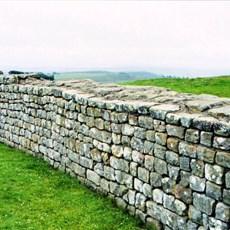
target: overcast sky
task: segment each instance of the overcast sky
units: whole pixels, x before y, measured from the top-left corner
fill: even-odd
[[[147,70],[157,68],[208,69],[229,71],[225,73],[230,75],[230,1],[185,1],[169,1],[163,2],[153,1],[25,1],[0,1],[0,69],[6,70],[10,69],[35,70],[76,70],[89,68],[102,69],[117,67]]]

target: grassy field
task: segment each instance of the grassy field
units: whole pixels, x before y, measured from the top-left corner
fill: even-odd
[[[121,85],[153,86],[166,87],[178,92],[188,93],[201,94],[210,94],[215,95],[221,97],[230,97],[230,76],[219,76],[221,77],[199,78],[188,79],[178,78],[163,78],[157,79],[139,80],[131,82],[125,82]]]
[[[141,229],[140,222],[124,213],[113,204],[111,200],[91,191],[81,184],[75,179],[59,171],[53,169],[41,159],[33,157],[27,154],[0,144],[0,229],[15,229],[42,230],[46,229],[53,230],[62,229],[75,230],[113,230],[117,229],[124,230],[134,230]]]

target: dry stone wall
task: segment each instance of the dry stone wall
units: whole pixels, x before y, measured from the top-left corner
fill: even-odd
[[[155,226],[159,229],[229,229],[230,213],[230,130],[229,117],[230,100],[205,95],[199,96],[188,94],[180,94],[166,89],[150,87],[125,87],[114,85],[101,85],[91,81],[52,82],[36,80],[29,77],[18,80],[18,76],[4,76],[0,81],[0,141],[16,148],[28,151],[35,156],[41,156],[55,168],[62,170],[76,177],[89,186],[114,198],[118,205],[128,210],[131,215],[137,215],[149,226]]]

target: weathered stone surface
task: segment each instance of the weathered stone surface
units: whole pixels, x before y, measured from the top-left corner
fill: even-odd
[[[229,223],[230,219],[230,207],[222,203],[218,203],[216,206],[215,214],[216,218],[228,223]]]
[[[201,224],[202,224],[202,215],[201,211],[197,210],[194,206],[190,205],[189,206],[188,214],[189,218],[190,219],[196,223]]]
[[[178,167],[173,166],[169,165],[168,166],[168,174],[170,178],[176,181],[178,179],[179,175],[180,168]]]
[[[214,131],[217,135],[229,137],[230,135],[230,124],[226,122],[217,122],[219,123],[215,123],[214,126]]]
[[[216,149],[217,148],[224,150],[230,150],[230,138],[220,137],[214,137],[213,145]]]
[[[167,175],[167,166],[166,162],[158,158],[155,158],[155,171],[160,174],[163,175]]]
[[[115,169],[121,170],[125,172],[128,172],[129,170],[129,165],[127,161],[122,159],[117,158],[112,156],[111,158],[110,156],[110,165]]]
[[[170,137],[170,138],[167,139],[167,148],[175,152],[179,152],[178,151],[179,140],[175,138]]]
[[[190,166],[190,158],[188,157],[180,157],[180,167],[182,170],[190,172],[191,171]]]
[[[162,176],[159,174],[155,172],[151,172],[150,175],[150,184],[154,187],[160,187],[162,183],[161,180],[162,182]]]
[[[166,145],[167,138],[167,134],[163,133],[156,132],[155,135],[155,139],[156,143],[162,145]]]
[[[138,178],[143,181],[147,183],[149,182],[149,175],[150,177],[149,172],[147,169],[140,167],[138,169]]]
[[[222,184],[223,180],[223,168],[219,167],[221,166],[206,164],[205,167],[205,178],[208,180],[217,184]]]
[[[192,174],[199,177],[203,177],[204,175],[204,162],[199,160],[193,159],[192,158],[190,165],[192,170]]]
[[[187,142],[182,142],[182,140],[179,144],[179,152],[181,155],[188,156],[192,158],[196,158],[196,154],[197,150],[196,146],[189,144],[185,143]]]
[[[225,176],[225,183],[227,188],[230,188],[230,171],[226,173]]]
[[[198,146],[197,149],[197,155],[198,159],[202,160],[206,162],[213,163],[214,161],[215,155],[215,151],[212,150],[206,147]]]
[[[142,140],[138,138],[134,137],[131,139],[131,143],[130,143],[132,148],[138,151],[142,152],[144,148],[144,144]]]
[[[216,163],[221,166],[228,168],[230,168],[230,153],[224,152],[217,152],[216,157]]]
[[[88,179],[94,183],[99,186],[100,185],[100,181],[101,179],[99,175],[95,172],[91,170],[87,170],[86,175],[87,173],[87,179]]]
[[[192,175],[192,177],[191,175],[189,179],[190,183],[190,188],[195,191],[202,192],[205,190],[205,183],[207,181],[203,178],[202,178]]]
[[[166,162],[172,165],[179,166],[179,157],[177,153],[170,151],[166,151]]]
[[[174,189],[176,183],[175,182],[175,181],[169,178],[166,177],[162,179],[162,186],[165,193],[173,193],[173,189]]]
[[[164,194],[162,190],[158,189],[154,189],[153,192],[152,196],[153,194],[153,200],[157,203],[162,204],[163,202],[163,196]]]
[[[212,145],[212,141],[213,133],[209,132],[201,131],[200,136],[200,143],[202,144],[210,147]]]
[[[153,171],[154,169],[154,158],[155,157],[151,156],[146,155],[145,157],[144,164],[145,168],[149,170],[149,171]]]
[[[230,205],[230,190],[224,189],[223,192],[223,199],[224,203]]]
[[[174,186],[173,190],[173,194],[174,194],[176,198],[180,199],[187,204],[190,204],[192,201],[192,193],[191,189],[185,187],[179,184],[178,184]]]
[[[153,129],[154,125],[153,120],[151,117],[147,116],[141,116],[138,118],[138,122],[141,128],[142,127],[148,129]]]
[[[184,130],[184,128],[180,126],[168,125],[166,126],[167,134],[170,136],[177,137],[181,139],[185,138],[184,137],[185,128]]]
[[[196,208],[197,209],[202,212],[206,213],[207,215],[211,215],[213,213],[214,205],[215,201],[211,198],[204,196],[206,195],[195,193],[193,193],[193,203]]]
[[[229,117],[230,115],[230,106],[223,106],[225,107],[210,109],[208,112],[209,114],[214,116],[215,117],[223,117],[221,116],[225,117],[223,116]]]
[[[217,200],[220,200],[221,198],[221,186],[219,186],[215,184],[208,181],[207,180],[206,187],[206,195]]]
[[[132,157],[133,161],[141,165],[143,164],[144,160],[144,155],[143,154],[139,152],[134,150],[132,153]]]
[[[199,131],[194,129],[187,129],[185,135],[185,140],[189,142],[196,143],[200,142],[199,141]]]
[[[179,110],[179,106],[177,105],[164,104],[160,105],[152,106],[150,109],[150,113],[152,117],[157,119],[164,120],[166,116],[167,113],[177,111]]]

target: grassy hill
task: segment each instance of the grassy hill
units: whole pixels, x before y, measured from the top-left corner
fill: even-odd
[[[188,93],[201,94],[210,94],[215,95],[221,97],[230,97],[230,76],[218,76],[220,77],[198,78],[187,79],[181,78],[165,78],[155,79],[141,80],[137,80],[135,81],[122,83],[122,85],[126,85],[147,86],[153,86],[166,87],[178,92]]]
[[[128,81],[132,81],[140,79],[154,78],[158,78],[163,76],[162,75],[146,72],[119,72],[101,71],[86,71],[82,72],[64,72],[55,74],[55,79],[58,80],[87,79],[91,79],[97,82],[104,83],[118,83]]]

